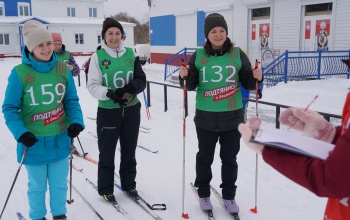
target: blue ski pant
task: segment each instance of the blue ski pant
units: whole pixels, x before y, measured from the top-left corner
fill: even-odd
[[[50,206],[51,212],[53,216],[57,216],[61,215],[66,214],[67,210],[66,208],[67,190],[68,192],[67,181],[68,173],[69,171],[68,158],[66,158],[56,162],[48,164],[38,165],[25,165],[28,175],[28,190],[27,192],[29,204],[29,217],[34,220],[42,220],[45,216],[47,212],[45,201],[45,197],[47,190],[47,186],[49,186]]]

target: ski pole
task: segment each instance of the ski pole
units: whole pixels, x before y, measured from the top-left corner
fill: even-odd
[[[72,198],[72,162],[73,154],[72,156],[73,146],[73,138],[71,138],[70,156],[70,182],[69,180],[70,186],[70,199],[68,200],[67,201],[68,204],[70,204],[74,202],[74,200]]]
[[[250,209],[251,212],[256,213],[257,213],[257,192],[258,176],[258,155],[256,152],[256,164],[255,181],[255,207]],[[258,84],[256,80],[255,91],[256,89],[256,116],[258,116]],[[259,63],[257,59],[256,60],[255,65],[255,69],[257,69],[259,65]]]
[[[77,137],[78,141],[80,146],[83,153],[83,157],[85,158],[85,156],[89,153],[85,153],[83,149],[82,145],[78,136]]]
[[[188,77],[183,77],[184,83],[183,89],[184,93],[183,108],[183,164],[182,189],[182,218],[187,219],[189,219],[189,215],[184,213],[185,194],[185,151],[186,133],[186,115],[187,99],[187,95],[186,78]],[[183,66],[187,68],[187,63],[181,57],[182,62],[182,66]]]
[[[21,160],[17,171],[13,182],[7,197],[5,202],[4,206],[0,215],[0,220],[2,216],[9,199],[9,198],[11,194],[16,181],[20,171],[25,158],[27,154],[28,148],[27,146],[26,149],[25,149]]]
[[[143,90],[143,94],[146,110],[146,112],[148,120],[152,119],[151,118],[149,110],[149,106],[146,98],[145,92]]]

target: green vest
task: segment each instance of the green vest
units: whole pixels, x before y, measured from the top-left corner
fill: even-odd
[[[64,62],[68,65],[69,65],[70,59],[71,58],[70,53],[66,52],[68,51],[63,51],[65,52],[61,54],[56,53],[57,57],[58,60]]]
[[[98,59],[99,67],[102,73],[102,85],[107,87],[110,89],[114,90],[118,88],[121,88],[128,84],[133,78],[135,57],[132,48],[126,48],[126,52],[122,57],[114,58],[109,55],[104,49],[101,49],[96,52]],[[111,99],[108,100],[98,100],[98,106],[102,108],[112,109],[113,108],[120,108],[120,105],[118,103],[114,103]],[[130,95],[126,98],[128,99],[127,106],[131,106],[137,104],[139,101],[136,95]]]
[[[51,136],[56,135],[67,129],[69,125],[69,120],[65,112],[63,101],[66,91],[66,87],[69,77],[67,65],[57,60],[56,66],[48,73],[41,73],[35,70],[29,65],[25,64],[21,64],[15,67],[17,74],[22,85],[24,93],[22,98],[23,98],[21,105],[20,115],[25,126],[28,130],[38,136]]]
[[[226,53],[222,56],[207,56],[204,49],[198,49],[196,53],[196,58],[195,65],[199,72],[199,78],[196,99],[196,108],[200,110],[212,112],[221,112],[237,110],[243,107],[242,101],[242,97],[240,89],[239,76],[238,74],[242,66],[241,60],[240,59],[239,48],[233,47],[230,53]]]

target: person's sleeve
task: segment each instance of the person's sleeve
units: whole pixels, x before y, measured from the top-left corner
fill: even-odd
[[[255,90],[255,85],[257,81],[254,77],[251,63],[250,63],[249,59],[245,53],[239,48],[241,62],[242,64],[242,66],[238,74],[239,74],[239,79],[243,87],[248,90]],[[258,81],[259,86],[263,81],[263,79],[260,81]]]
[[[80,68],[78,64],[76,62],[72,54],[70,52],[70,60],[69,64],[72,65],[73,65],[73,69],[72,72],[73,76],[77,76],[80,72]]]
[[[334,149],[326,160],[322,160],[317,158],[312,158],[305,156],[281,150],[270,148],[265,148],[262,154],[264,160],[276,170],[294,182],[306,188],[317,195],[322,197],[337,198],[347,197],[350,196],[350,175],[347,173],[350,166],[350,149],[349,145],[350,141],[350,129],[347,129],[343,135],[339,137]]]
[[[99,100],[107,100],[109,99],[106,95],[108,89],[107,87],[102,85],[102,74],[98,64],[98,58],[96,53],[94,53],[91,58],[90,62],[88,75],[89,75],[87,84],[87,88],[90,94],[95,98]]]
[[[146,75],[142,68],[138,55],[136,58],[135,56],[134,67],[134,73],[133,79],[128,83],[132,86],[132,90],[131,93],[134,94],[138,94],[142,92],[145,89],[146,85]]]
[[[84,129],[85,127],[83,119],[83,115],[80,104],[79,103],[79,99],[75,85],[74,80],[72,75],[68,74],[69,78],[66,87],[66,93],[64,98],[63,101],[64,108],[71,124],[75,123],[80,124]]]
[[[20,116],[20,111],[23,93],[23,87],[18,77],[15,67],[8,78],[8,82],[2,107],[2,111],[4,115],[5,122],[10,131],[13,135],[16,140],[18,140],[22,134],[29,131],[25,126]]]
[[[187,74],[186,83],[186,88],[188,91],[192,91],[196,89],[198,85],[199,75],[199,73],[195,66],[196,54],[196,52],[194,52],[191,57],[188,63],[189,67],[188,76]],[[179,75],[179,81],[181,88],[183,88],[184,82],[184,81]]]

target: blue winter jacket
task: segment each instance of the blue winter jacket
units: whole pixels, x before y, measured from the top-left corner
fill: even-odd
[[[68,157],[70,152],[71,138],[67,135],[67,131],[65,131],[53,136],[44,136],[46,137],[36,136],[39,141],[29,148],[23,164],[33,165],[48,164]],[[8,78],[8,83],[5,94],[4,102],[2,106],[2,111],[5,118],[6,124],[16,140],[18,141],[21,135],[29,131],[24,125],[19,113],[20,109],[22,96],[24,93],[22,85],[18,77],[16,69],[13,68],[9,77]],[[79,124],[84,128],[83,116],[72,74],[69,74],[69,79],[66,88],[66,93],[62,102],[66,113],[69,119],[71,124],[75,123]],[[58,58],[54,52],[49,62],[39,62],[35,60],[31,53],[25,47],[22,52],[22,63],[30,65],[35,70],[44,74],[48,73],[51,69],[55,67]],[[26,147],[21,143],[17,143],[17,161],[20,162]]]

